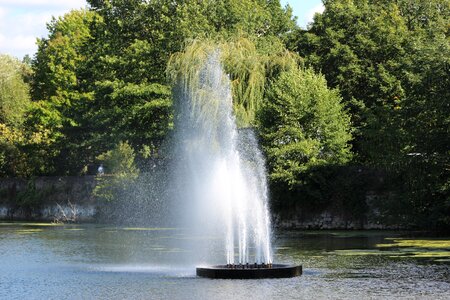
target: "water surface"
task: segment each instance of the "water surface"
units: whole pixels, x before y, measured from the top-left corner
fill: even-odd
[[[287,279],[247,280],[214,280],[195,277],[195,262],[190,258],[195,257],[195,245],[200,241],[214,243],[217,237],[192,237],[180,228],[133,228],[95,225],[73,225],[57,226],[49,224],[23,223],[0,223],[0,299],[221,299],[378,299],[450,299],[450,238],[433,238],[395,232],[341,232],[337,231],[319,232],[310,231],[302,232],[281,231],[274,234],[275,259],[276,263],[294,263],[303,265],[304,273],[302,277]],[[213,253],[216,258],[224,257],[224,253]]]

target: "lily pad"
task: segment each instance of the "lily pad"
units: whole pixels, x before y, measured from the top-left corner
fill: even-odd
[[[392,243],[382,244],[378,244],[375,246],[381,248],[404,247],[424,248],[431,249],[450,249],[450,240],[428,239],[394,239]]]
[[[44,227],[63,226],[63,224],[53,223],[38,223],[20,222],[0,222],[0,226],[24,226],[35,227],[40,226]]]
[[[377,249],[373,250],[367,249],[350,249],[348,250],[336,250],[331,253],[333,253],[338,255],[347,256],[368,256],[372,255],[377,256],[383,256],[385,255],[394,256],[398,255],[402,253],[400,253],[396,251],[381,251]]]
[[[411,255],[414,257],[425,258],[450,258],[450,251],[427,251],[425,252],[415,252]]]
[[[41,232],[44,230],[42,229],[18,229],[20,230],[16,230],[15,233],[20,234],[30,234],[34,233]]]

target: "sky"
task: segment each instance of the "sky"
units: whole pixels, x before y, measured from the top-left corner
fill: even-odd
[[[52,16],[58,17],[71,10],[85,7],[87,5],[85,0],[0,0],[0,53],[12,55],[20,59],[27,54],[33,56],[37,49],[36,43],[36,39],[44,37],[48,35],[46,25],[52,18]],[[320,0],[280,0],[283,5],[289,4],[293,9],[294,15],[298,17],[297,23],[304,29],[310,21],[311,23],[314,12],[323,12],[323,6]]]

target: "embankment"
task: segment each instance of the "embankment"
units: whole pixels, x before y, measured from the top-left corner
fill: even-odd
[[[0,179],[0,220],[19,220],[42,221],[49,221],[71,219],[81,222],[91,222],[95,220],[95,216],[97,209],[96,202],[92,192],[95,186],[95,176],[69,176],[65,177],[38,177],[28,180],[17,178],[4,178]]]
[[[16,178],[0,178],[0,220],[57,221],[98,222],[99,212],[109,210],[103,206],[110,204],[98,201],[93,194],[96,182],[95,176],[69,176],[67,177],[38,177],[28,180]],[[306,209],[293,209],[286,213],[273,214],[273,220],[275,227],[291,229],[400,229],[399,226],[386,225],[381,223],[377,206],[378,200],[377,194],[369,193],[366,197],[365,204],[367,208],[365,213],[359,214],[352,214],[338,206],[331,206],[319,211]],[[121,211],[129,209],[133,212],[133,201],[137,201],[131,197],[127,200],[128,206],[120,206]],[[147,206],[153,206],[153,210],[157,209],[155,204]],[[152,201],[148,196],[145,201]]]

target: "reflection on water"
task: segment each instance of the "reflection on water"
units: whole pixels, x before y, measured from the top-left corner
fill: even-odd
[[[305,274],[299,278],[256,280],[213,280],[194,277],[196,262],[191,259],[199,241],[214,243],[218,237],[193,237],[180,228],[122,228],[94,225],[77,225],[55,226],[50,224],[16,223],[0,223],[0,299],[51,299],[55,298],[74,299],[292,299],[311,299],[330,298],[347,299],[370,298],[388,298],[449,299],[450,289],[450,238],[413,237],[397,232],[312,232],[275,232],[275,262],[303,264]],[[217,253],[217,257],[222,257],[224,253]]]

